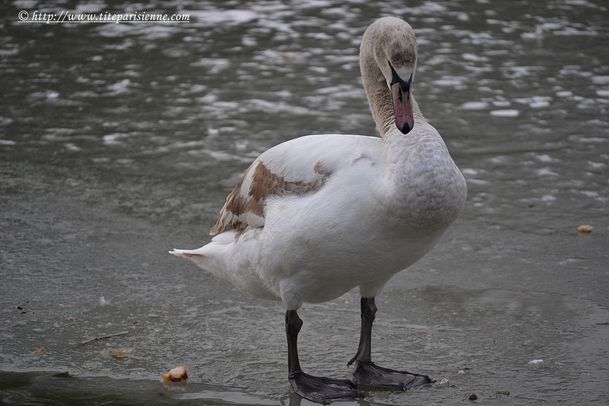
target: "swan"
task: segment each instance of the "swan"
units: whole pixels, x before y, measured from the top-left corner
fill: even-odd
[[[376,311],[375,299],[392,276],[407,268],[428,252],[462,209],[466,199],[466,182],[450,155],[439,133],[424,118],[412,93],[417,62],[416,39],[412,27],[401,18],[385,17],[372,22],[363,35],[360,50],[360,66],[363,85],[380,137],[372,136],[328,134],[305,136],[287,141],[269,149],[253,161],[228,196],[217,221],[210,231],[211,242],[195,250],[175,249],[169,253],[189,260],[215,276],[226,280],[241,290],[258,297],[281,300],[286,309],[285,322],[288,345],[288,379],[294,391],[307,399],[321,403],[359,397],[358,385],[388,389],[405,390],[432,381],[427,376],[381,367],[371,361],[371,334]],[[349,365],[357,363],[352,380],[318,377],[305,373],[300,366],[296,341],[303,323],[296,312],[305,303],[317,303],[332,300],[357,287],[361,295],[361,330],[358,348]]]

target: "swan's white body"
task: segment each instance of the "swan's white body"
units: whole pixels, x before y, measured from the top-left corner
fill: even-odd
[[[425,121],[414,101],[414,127],[405,135],[392,122],[390,126],[378,117],[386,100],[374,98],[374,85],[368,84],[367,92],[371,107],[383,138],[353,135],[315,135],[298,138],[273,147],[260,155],[247,171],[227,200],[217,224],[212,231],[215,236],[210,243],[196,250],[175,250],[171,253],[191,260],[207,271],[230,282],[242,290],[256,296],[282,300],[289,311],[297,309],[305,302],[323,302],[340,296],[355,287],[359,287],[363,297],[374,297],[394,274],[408,267],[428,252],[461,210],[467,197],[465,180],[451,158],[441,137],[435,129]]]

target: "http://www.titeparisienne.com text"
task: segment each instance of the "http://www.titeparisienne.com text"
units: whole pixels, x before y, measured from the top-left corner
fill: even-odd
[[[30,23],[59,24],[64,23],[160,23],[177,23],[190,22],[190,15],[186,13],[170,13],[158,12],[138,11],[126,13],[120,13],[108,11],[96,12],[75,12],[64,10],[53,12],[34,10],[20,10],[17,15],[19,22]]]

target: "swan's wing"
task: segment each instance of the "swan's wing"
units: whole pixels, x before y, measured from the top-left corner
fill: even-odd
[[[260,228],[264,226],[266,201],[271,197],[289,195],[297,195],[316,192],[340,169],[364,157],[376,160],[382,140],[377,137],[346,135],[315,135],[298,138],[278,145],[260,155],[245,172],[227,198],[216,223],[208,232],[213,236],[229,230],[241,232],[248,228]]]

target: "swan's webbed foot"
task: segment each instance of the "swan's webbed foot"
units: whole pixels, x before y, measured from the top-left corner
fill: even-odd
[[[327,404],[336,401],[354,400],[361,396],[356,386],[349,380],[344,380],[312,376],[301,371],[299,360],[297,346],[297,338],[302,326],[302,321],[295,310],[288,310],[286,313],[286,332],[288,344],[288,379],[295,393],[302,397],[317,403]]]
[[[428,376],[402,371],[393,370],[375,365],[371,360],[371,339],[372,327],[377,309],[375,303],[374,297],[370,298],[361,297],[361,317],[362,321],[361,328],[360,341],[356,355],[349,361],[349,365],[357,361],[357,367],[353,374],[355,384],[379,389],[398,390],[404,391],[419,386],[434,382]]]
[[[355,384],[374,388],[405,391],[423,385],[434,382],[429,376],[403,371],[398,371],[378,366],[371,362],[358,362],[357,367],[353,374]]]
[[[302,397],[317,403],[327,404],[336,401],[342,401],[353,400],[361,397],[357,387],[349,380],[334,379],[330,378],[313,376],[302,372],[290,375],[289,381],[294,391]]]

